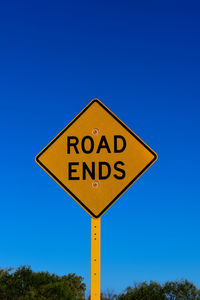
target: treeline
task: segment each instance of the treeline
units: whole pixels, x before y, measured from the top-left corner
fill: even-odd
[[[30,267],[23,266],[16,269],[0,269],[0,300],[76,300],[81,300],[85,299],[86,286],[83,282],[83,278],[75,274],[71,274],[60,276],[46,272],[33,272]],[[110,292],[106,293],[102,293],[101,298],[103,300],[200,300],[200,290],[197,289],[194,284],[186,280],[182,280],[180,281],[172,281],[162,284],[152,281],[149,283],[146,282],[135,284],[131,287],[129,287],[122,293],[118,295]],[[90,300],[89,296],[88,300]]]
[[[0,269],[0,300],[62,300],[85,299],[85,295],[86,285],[82,282],[83,278],[74,274],[70,274],[63,276],[59,276],[55,274],[51,274],[48,272],[36,272],[32,271],[30,267],[23,266],[15,270],[11,269]]]
[[[156,282],[152,281],[149,283],[145,282],[137,284],[136,284],[132,287],[128,287],[125,291],[125,292],[118,296],[117,295],[117,299],[122,300],[200,300],[200,290],[197,289],[194,284],[186,280],[182,280],[180,281],[173,281],[167,282],[162,285]]]

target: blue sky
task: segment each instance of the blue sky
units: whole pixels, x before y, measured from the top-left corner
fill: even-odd
[[[40,1],[5,1],[1,3],[0,16],[0,60],[1,142],[0,205],[1,209],[0,228],[1,245],[0,250],[0,267],[30,265],[35,270],[46,270],[60,274],[73,273],[83,276],[89,291],[90,279],[90,216],[33,161],[38,152],[60,131],[94,98],[98,98],[151,147],[158,155],[158,161],[102,216],[102,291],[113,290],[118,293],[135,281],[154,280],[161,282],[183,278],[191,280],[200,288],[200,218],[199,166],[200,54],[200,7],[198,1]]]

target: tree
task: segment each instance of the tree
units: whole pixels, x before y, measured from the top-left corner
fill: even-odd
[[[194,284],[186,280],[182,280],[180,281],[176,281],[166,282],[163,287],[166,297],[167,300],[200,300],[200,291],[196,288]]]
[[[132,287],[128,287],[123,294],[119,295],[118,299],[121,300],[166,300],[163,289],[160,284],[153,281],[151,281],[149,285],[147,282],[139,283],[135,283],[133,289]]]
[[[166,282],[166,283],[162,285],[158,283],[152,281],[151,280],[149,284],[146,282],[136,284],[132,287],[128,287],[125,291],[125,293],[123,293],[118,296],[118,300],[200,300],[200,292],[194,285],[194,284],[186,280],[182,280],[180,281],[176,281]]]
[[[11,269],[0,269],[0,300],[58,300],[71,300],[75,299],[77,300],[81,300],[85,298],[85,291],[86,287],[83,282],[83,278],[74,274],[71,274],[63,276],[59,276],[55,274],[51,274],[48,272],[33,272],[30,267],[22,266],[14,271]]]

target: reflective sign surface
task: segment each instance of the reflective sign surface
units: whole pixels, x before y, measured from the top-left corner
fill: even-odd
[[[123,123],[105,106],[98,100],[94,98],[79,115],[56,136],[36,157],[36,162],[59,184],[93,217],[99,217],[129,188],[132,183],[138,179],[157,158],[156,153],[151,149],[134,133]]]

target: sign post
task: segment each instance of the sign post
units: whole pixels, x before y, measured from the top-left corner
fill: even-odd
[[[100,253],[101,239],[101,218],[95,218],[91,217],[91,300],[100,300],[100,263],[101,257]]]
[[[146,144],[98,99],[94,99],[36,156],[36,162],[67,192],[71,195],[78,204],[87,211],[91,217],[91,300],[100,300],[100,218],[111,206],[157,159],[156,153]]]

